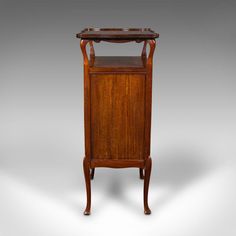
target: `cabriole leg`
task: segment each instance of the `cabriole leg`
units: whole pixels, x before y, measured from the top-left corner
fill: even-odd
[[[148,205],[148,193],[150,178],[151,172],[152,162],[151,158],[148,158],[146,161],[145,171],[144,182],[144,213],[147,214],[151,214],[151,211]]]
[[[86,207],[84,213],[84,215],[90,215],[91,201],[91,191],[90,174],[90,170],[89,163],[85,157],[83,161],[83,166],[85,181],[86,186],[87,202]]]

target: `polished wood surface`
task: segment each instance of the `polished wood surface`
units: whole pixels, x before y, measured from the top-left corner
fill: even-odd
[[[116,40],[121,39],[136,39],[134,40],[141,39],[154,39],[159,37],[159,35],[149,28],[86,28],[76,35],[78,36],[76,37],[83,39],[112,39]]]
[[[144,105],[145,101],[145,75],[141,74],[132,74],[124,73],[122,74],[94,74],[90,75],[91,103],[91,140],[92,144],[91,151],[92,159],[112,159],[116,160],[121,159],[144,159],[144,129],[145,109]]]
[[[139,173],[140,179],[144,179],[144,214],[151,214],[148,204],[148,193],[151,170],[150,145],[151,123],[152,78],[152,61],[156,43],[155,40],[159,35],[149,29],[86,29],[76,36],[81,38],[80,43],[84,61],[84,112],[85,144],[84,173],[86,183],[87,203],[84,214],[89,216],[91,205],[91,186],[90,181],[94,178],[95,168],[99,167],[122,168],[128,168],[132,167],[139,168]],[[96,56],[93,43],[108,39],[114,42],[120,42],[120,40],[129,39],[134,41],[143,39],[143,49],[139,56],[136,57]],[[88,44],[90,48],[88,56],[86,48]],[[147,56],[146,50],[148,45],[150,49]],[[128,34],[130,38],[126,38]],[[99,41],[95,40],[99,37]]]

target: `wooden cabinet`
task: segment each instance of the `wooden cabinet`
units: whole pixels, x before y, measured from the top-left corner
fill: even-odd
[[[90,181],[94,176],[95,168],[100,167],[122,168],[133,167],[139,168],[140,179],[144,179],[144,214],[151,214],[148,204],[148,191],[151,168],[150,145],[151,117],[152,81],[152,63],[155,46],[155,39],[160,36],[150,29],[129,29],[87,28],[76,35],[81,39],[80,43],[84,62],[84,114],[85,136],[85,155],[83,163],[86,186],[87,198],[87,204],[84,213],[86,215],[90,214],[91,202],[91,190]],[[124,43],[132,41],[139,43],[143,43],[143,49],[139,56],[95,56],[93,42],[98,43],[104,41],[115,43]],[[147,56],[146,49],[147,45],[151,47]],[[86,48],[89,44],[90,51],[88,56]]]

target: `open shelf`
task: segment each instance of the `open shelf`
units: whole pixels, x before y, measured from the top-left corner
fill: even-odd
[[[90,62],[90,67],[95,68],[111,68],[113,69],[118,68],[116,69],[125,68],[141,68],[139,69],[145,68],[145,63],[141,56],[96,56],[93,61],[92,59]]]

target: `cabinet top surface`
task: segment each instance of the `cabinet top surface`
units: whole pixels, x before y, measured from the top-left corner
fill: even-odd
[[[77,38],[86,39],[109,39],[113,40],[122,39],[129,39],[133,40],[138,39],[154,39],[159,37],[159,34],[154,32],[154,31],[149,28],[86,28],[77,34]]]

